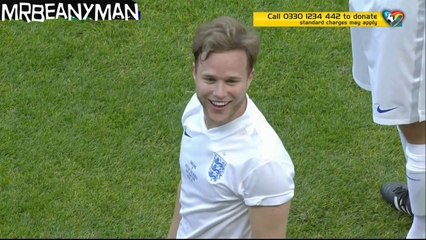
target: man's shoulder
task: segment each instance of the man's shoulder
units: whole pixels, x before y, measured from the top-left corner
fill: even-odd
[[[201,108],[201,105],[195,93],[193,95],[187,104],[184,110],[182,117],[182,123],[183,123],[190,117],[199,113]]]
[[[250,119],[249,122],[252,128],[255,128],[259,134],[263,135],[268,135],[266,136],[272,135],[276,135],[275,129],[273,128],[260,110],[256,105],[250,98],[248,101],[248,110],[250,115]]]
[[[286,151],[284,147],[283,143],[280,137],[274,128],[265,117],[253,101],[249,100],[249,107],[251,116],[247,130],[252,140],[255,144],[257,149],[262,152],[268,152],[271,154],[275,151],[279,153]]]

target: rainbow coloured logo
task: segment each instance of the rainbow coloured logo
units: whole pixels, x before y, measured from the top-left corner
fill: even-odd
[[[402,23],[404,18],[404,13],[401,11],[395,10],[391,11],[387,10],[383,10],[382,14],[387,23],[392,27],[402,27]]]

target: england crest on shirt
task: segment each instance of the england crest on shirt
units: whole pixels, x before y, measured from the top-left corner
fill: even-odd
[[[215,182],[219,180],[222,176],[225,170],[227,164],[225,160],[222,158],[216,153],[214,153],[213,160],[208,173],[209,176],[211,181]]]

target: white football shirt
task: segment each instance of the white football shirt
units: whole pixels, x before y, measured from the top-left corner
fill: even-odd
[[[249,224],[248,207],[253,206],[270,206],[279,205],[290,201],[294,194],[294,167],[290,157],[276,133],[249,97],[245,113],[238,118],[222,126],[210,129],[205,127],[203,109],[195,93],[187,106],[182,117],[184,132],[182,136],[180,158],[181,177],[180,210],[181,219],[176,238],[246,238],[252,236]]]

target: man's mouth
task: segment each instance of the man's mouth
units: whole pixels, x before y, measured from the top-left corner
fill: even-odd
[[[230,101],[217,101],[209,100],[211,104],[215,107],[221,108],[225,107],[229,102],[230,104]]]

